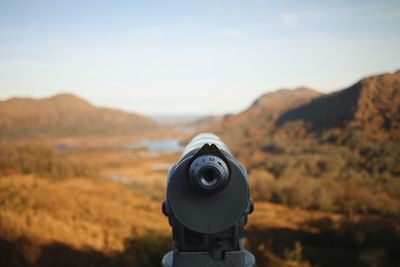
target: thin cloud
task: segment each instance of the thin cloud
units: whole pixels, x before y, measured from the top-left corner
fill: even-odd
[[[223,31],[222,30],[222,35],[223,35],[227,37],[236,38],[240,39],[244,37],[242,33],[237,30],[233,29],[228,29]]]
[[[279,16],[280,21],[285,25],[289,27],[293,27],[298,25],[298,16],[296,14],[290,13],[281,13]]]

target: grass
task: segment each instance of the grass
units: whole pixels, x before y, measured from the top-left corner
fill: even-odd
[[[91,166],[77,160],[67,154],[57,153],[51,146],[24,142],[10,142],[12,143],[0,142],[0,176],[15,174],[35,174],[44,177],[49,177],[55,179],[62,179],[74,177],[93,177],[99,174],[97,170]]]
[[[162,257],[171,247],[171,230],[166,218],[161,212],[161,201],[165,194],[166,166],[175,162],[180,155],[163,155],[150,157],[143,151],[125,150],[113,147],[109,149],[86,149],[55,155],[97,170],[97,174],[89,178],[77,176],[58,178],[33,172],[26,175],[16,170],[0,177],[0,266],[121,266],[159,266]],[[282,178],[295,172],[293,168],[285,167],[279,179],[267,167],[250,165],[250,178],[252,194],[256,199],[255,213],[251,215],[245,233],[247,248],[256,255],[258,266],[394,266],[400,264],[396,250],[399,246],[399,220],[390,216],[352,212],[343,214],[337,213],[336,205],[350,201],[358,189],[360,195],[369,193],[357,185],[342,184],[350,190],[335,202],[331,197],[339,181],[322,177],[309,179],[305,176],[296,176],[292,179]],[[316,177],[320,168],[331,168],[317,163],[325,158],[321,155],[314,160],[312,156],[304,159],[311,169],[304,168],[305,172],[311,171]],[[285,164],[286,151],[279,148],[270,146],[268,151],[274,151],[283,157],[272,161]],[[127,177],[129,183],[114,181],[107,178],[111,173]],[[287,206],[265,202],[275,198]],[[314,206],[317,195],[325,206]],[[378,194],[374,194],[377,204],[384,205]],[[264,160],[265,153],[252,155]],[[296,166],[295,162],[288,162],[289,166]]]
[[[256,200],[279,203],[294,207],[313,210],[322,210],[347,214],[377,214],[387,217],[400,218],[400,185],[398,164],[393,162],[400,162],[400,151],[397,145],[388,141],[386,145],[380,141],[362,140],[351,135],[340,142],[344,145],[321,143],[317,143],[313,140],[307,140],[303,142],[285,141],[267,141],[261,150],[256,148],[254,153],[248,155],[249,151],[239,152],[238,158],[243,161],[248,168],[250,180],[253,190],[253,194]]]
[[[170,228],[165,217],[161,214],[159,201],[153,200],[121,184],[103,179],[71,179],[55,183],[47,179],[30,176],[11,176],[0,179],[0,219],[1,253],[12,252],[7,254],[26,263],[15,266],[86,266],[126,266],[157,266],[163,255],[171,246]],[[251,215],[245,233],[247,239],[246,246],[256,255],[259,266],[332,266],[337,263],[341,266],[364,266],[364,262],[370,263],[383,261],[392,264],[399,263],[396,248],[400,246],[400,225],[396,220],[384,219],[377,216],[355,215],[351,218],[339,214],[309,211],[263,202],[255,202],[255,213]],[[367,251],[375,251],[370,256]],[[8,255],[5,259],[11,260]]]
[[[266,203],[256,203],[256,211],[249,221],[250,223],[246,230],[246,235],[248,248],[254,253],[260,266],[397,266],[400,262],[398,251],[400,244],[400,223],[396,220],[390,220],[375,216],[355,215],[351,218],[338,214],[318,211],[314,212]],[[368,256],[368,251],[376,252]]]

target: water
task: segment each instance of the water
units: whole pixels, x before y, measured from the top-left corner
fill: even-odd
[[[125,184],[131,184],[131,179],[130,181],[129,177],[123,175],[117,174],[108,174],[110,175],[106,175],[106,179],[107,178],[111,180],[119,182]]]
[[[58,152],[63,153],[75,151],[76,149],[77,148],[67,144],[58,144],[53,148]]]
[[[145,140],[132,143],[125,145],[126,148],[135,149],[144,148],[148,150],[150,154],[170,153],[173,153],[182,152],[183,148],[178,138],[172,138],[170,139],[149,140]]]

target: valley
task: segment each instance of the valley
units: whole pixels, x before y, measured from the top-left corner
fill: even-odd
[[[310,89],[281,90],[263,95],[241,113],[204,118],[196,122],[173,123],[160,124],[142,116],[96,107],[74,96],[63,95],[42,100],[16,99],[0,102],[0,266],[158,266],[164,253],[171,248],[171,230],[166,217],[161,213],[161,204],[165,195],[168,168],[179,159],[182,147],[198,132],[210,131],[218,134],[232,150],[235,157],[248,168],[251,193],[255,201],[255,212],[250,216],[246,231],[246,247],[255,254],[259,266],[394,266],[400,265],[398,251],[400,244],[400,169],[399,120],[400,72],[366,78],[341,91],[326,96]]]

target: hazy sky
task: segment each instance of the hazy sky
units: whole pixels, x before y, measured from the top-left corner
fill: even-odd
[[[61,92],[70,92],[83,97],[95,104],[120,108],[145,114],[203,114],[237,112],[243,109],[262,93],[282,87],[293,87],[303,85],[327,92],[348,86],[363,76],[400,69],[400,1],[235,1],[231,0],[197,1],[83,1],[37,1],[0,0],[0,99],[16,96],[44,97]]]

